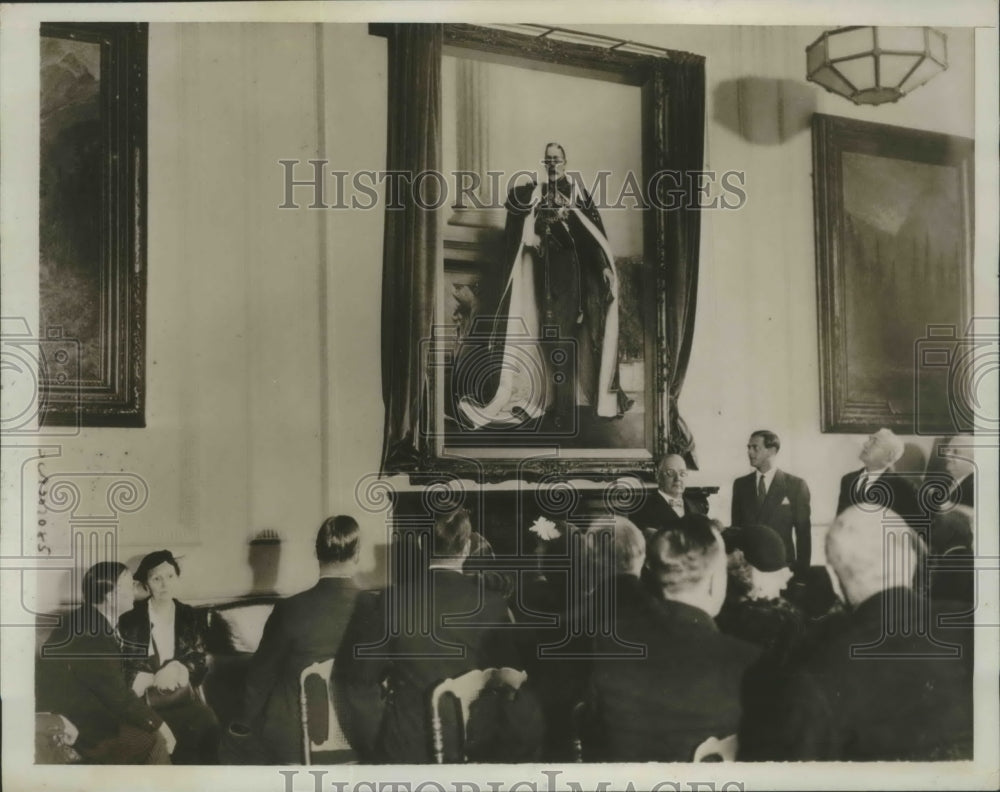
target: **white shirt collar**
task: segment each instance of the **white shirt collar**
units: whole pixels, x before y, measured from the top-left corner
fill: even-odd
[[[867,479],[870,483],[875,481],[881,476],[887,472],[890,466],[886,466],[873,471],[868,471],[866,467],[862,471],[862,475],[867,474]]]
[[[772,466],[767,472],[763,473],[759,471],[755,471],[755,487],[761,476],[763,476],[765,485],[765,489],[769,491],[775,475],[778,470],[777,467]]]

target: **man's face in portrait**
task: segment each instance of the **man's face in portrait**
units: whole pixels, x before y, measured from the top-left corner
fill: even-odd
[[[545,165],[547,176],[551,179],[559,179],[564,175],[566,162],[564,153],[561,147],[557,145],[550,145],[546,147],[543,163]]]

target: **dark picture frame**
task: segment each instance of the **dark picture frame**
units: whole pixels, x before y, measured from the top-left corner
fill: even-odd
[[[440,167],[440,148],[426,130],[440,127],[441,88],[429,74],[439,70],[444,53],[543,72],[633,86],[639,90],[641,151],[637,152],[644,186],[656,172],[670,171],[680,183],[665,181],[660,188],[677,192],[674,209],[642,208],[642,262],[647,271],[640,288],[653,290],[642,298],[640,332],[643,336],[644,404],[640,442],[616,447],[612,430],[603,435],[613,440],[588,447],[545,433],[480,431],[481,440],[470,432],[461,437],[446,425],[444,402],[451,392],[439,373],[453,343],[451,310],[438,308],[456,285],[442,283],[446,266],[462,277],[475,256],[464,253],[465,240],[449,240],[425,211],[404,207],[387,209],[383,274],[383,397],[387,408],[382,470],[386,473],[448,473],[481,481],[538,480],[555,475],[602,479],[609,475],[635,475],[652,482],[656,461],[668,452],[692,456],[693,442],[677,412],[677,401],[690,353],[697,286],[698,236],[697,186],[687,176],[703,167],[704,57],[665,50],[652,54],[590,45],[465,24],[441,25],[372,25],[369,32],[389,39],[389,171],[417,172]],[[526,142],[536,158],[546,140]]]
[[[821,431],[829,433],[869,433],[883,426],[904,434],[937,434],[958,431],[953,414],[955,388],[952,350],[961,344],[972,313],[973,141],[966,138],[815,113],[812,127],[821,404]]]
[[[148,24],[144,23],[46,23],[41,24],[40,311],[39,423],[43,426],[145,427],[145,379]]]

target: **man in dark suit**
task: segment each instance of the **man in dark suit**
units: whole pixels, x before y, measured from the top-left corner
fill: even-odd
[[[827,536],[827,557],[852,611],[843,630],[828,635],[799,672],[789,675],[779,693],[758,710],[749,712],[741,740],[741,759],[833,761],[918,761],[971,759],[973,742],[973,653],[971,624],[939,626],[937,607],[924,608],[913,588],[919,539],[904,522],[884,520],[883,514],[851,506],[836,519]],[[941,609],[942,614],[959,609]]]
[[[754,646],[718,632],[713,619],[721,609],[726,589],[726,559],[721,538],[705,515],[689,515],[652,537],[645,560],[660,588],[660,597],[633,598],[632,607],[617,610],[614,634],[595,638],[595,656],[586,707],[587,760],[624,762],[641,761],[691,761],[697,747],[714,737],[721,740],[735,734],[740,720],[740,686],[744,672],[760,653]],[[646,651],[623,657],[625,646],[644,647]]]
[[[518,665],[516,651],[507,631],[496,626],[510,623],[509,610],[500,593],[484,585],[479,574],[462,571],[470,550],[472,530],[468,511],[460,509],[438,516],[423,548],[430,561],[415,578],[394,584],[376,603],[361,598],[338,655],[339,685],[346,689],[350,738],[366,760],[382,763],[426,763],[433,760],[429,704],[432,689],[444,679],[459,676],[473,669]],[[383,684],[388,694],[380,725],[374,721],[376,693]],[[372,617],[381,602],[380,619]]]
[[[688,471],[685,461],[681,455],[669,454],[662,458],[657,467],[657,476],[658,490],[646,492],[644,501],[638,510],[628,515],[628,519],[647,534],[657,531],[678,521],[687,514],[706,514],[705,506],[684,495]]]
[[[731,525],[737,529],[753,525],[765,525],[777,531],[786,545],[786,556],[794,573],[802,575],[809,571],[811,553],[811,520],[810,491],[804,480],[778,469],[774,460],[780,449],[780,440],[775,433],[765,430],[752,432],[747,445],[748,459],[755,472],[736,479],[733,486]]]
[[[36,676],[36,710],[61,714],[79,730],[74,746],[87,762],[98,764],[167,764],[176,742],[171,730],[156,712],[134,694],[127,683],[123,663],[124,654],[115,627],[119,614],[132,608],[134,597],[131,573],[125,565],[117,562],[99,562],[83,575],[83,606],[69,614],[42,648]]]
[[[922,515],[915,490],[905,476],[895,471],[893,466],[904,453],[904,444],[890,429],[882,428],[870,436],[862,447],[859,457],[865,467],[846,475],[841,479],[837,510],[838,515],[854,504],[870,509],[874,507],[893,511],[912,524]]]
[[[974,508],[974,468],[971,443],[963,442],[961,438],[956,436],[949,439],[939,452],[945,459],[945,468],[953,482],[949,490],[947,501],[948,505],[958,505]]]
[[[318,531],[315,546],[319,567],[319,580],[312,588],[278,602],[267,620],[260,643],[248,670],[244,711],[245,720],[265,754],[259,763],[303,763],[302,721],[300,711],[300,674],[309,664],[335,658],[359,592],[351,576],[355,573],[360,541],[358,523],[351,517],[342,515],[326,519]],[[343,761],[355,758],[345,745]]]

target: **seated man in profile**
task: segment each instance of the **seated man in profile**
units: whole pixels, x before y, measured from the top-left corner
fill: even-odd
[[[859,455],[864,467],[847,474],[841,478],[837,509],[838,515],[852,505],[867,506],[869,511],[879,507],[891,510],[916,526],[924,515],[919,505],[916,492],[907,478],[895,470],[893,466],[904,455],[905,445],[890,429],[882,428],[871,435],[863,445]]]
[[[740,685],[745,670],[757,657],[760,651],[744,641],[719,633],[713,620],[722,606],[726,589],[726,560],[721,537],[707,517],[690,514],[650,539],[645,560],[662,598],[650,598],[632,610],[618,610],[614,635],[595,639],[595,658],[587,702],[587,731],[594,737],[586,747],[588,761],[692,761],[697,748],[711,738],[723,739],[736,733],[740,718]],[[608,657],[620,643],[646,645],[646,656]]]
[[[972,625],[939,626],[936,609],[923,607],[913,587],[920,540],[894,513],[870,512],[853,505],[839,515],[827,535],[826,554],[852,612],[841,630],[829,636],[761,711],[750,710],[741,738],[741,759],[833,761],[922,761],[972,758]]]

